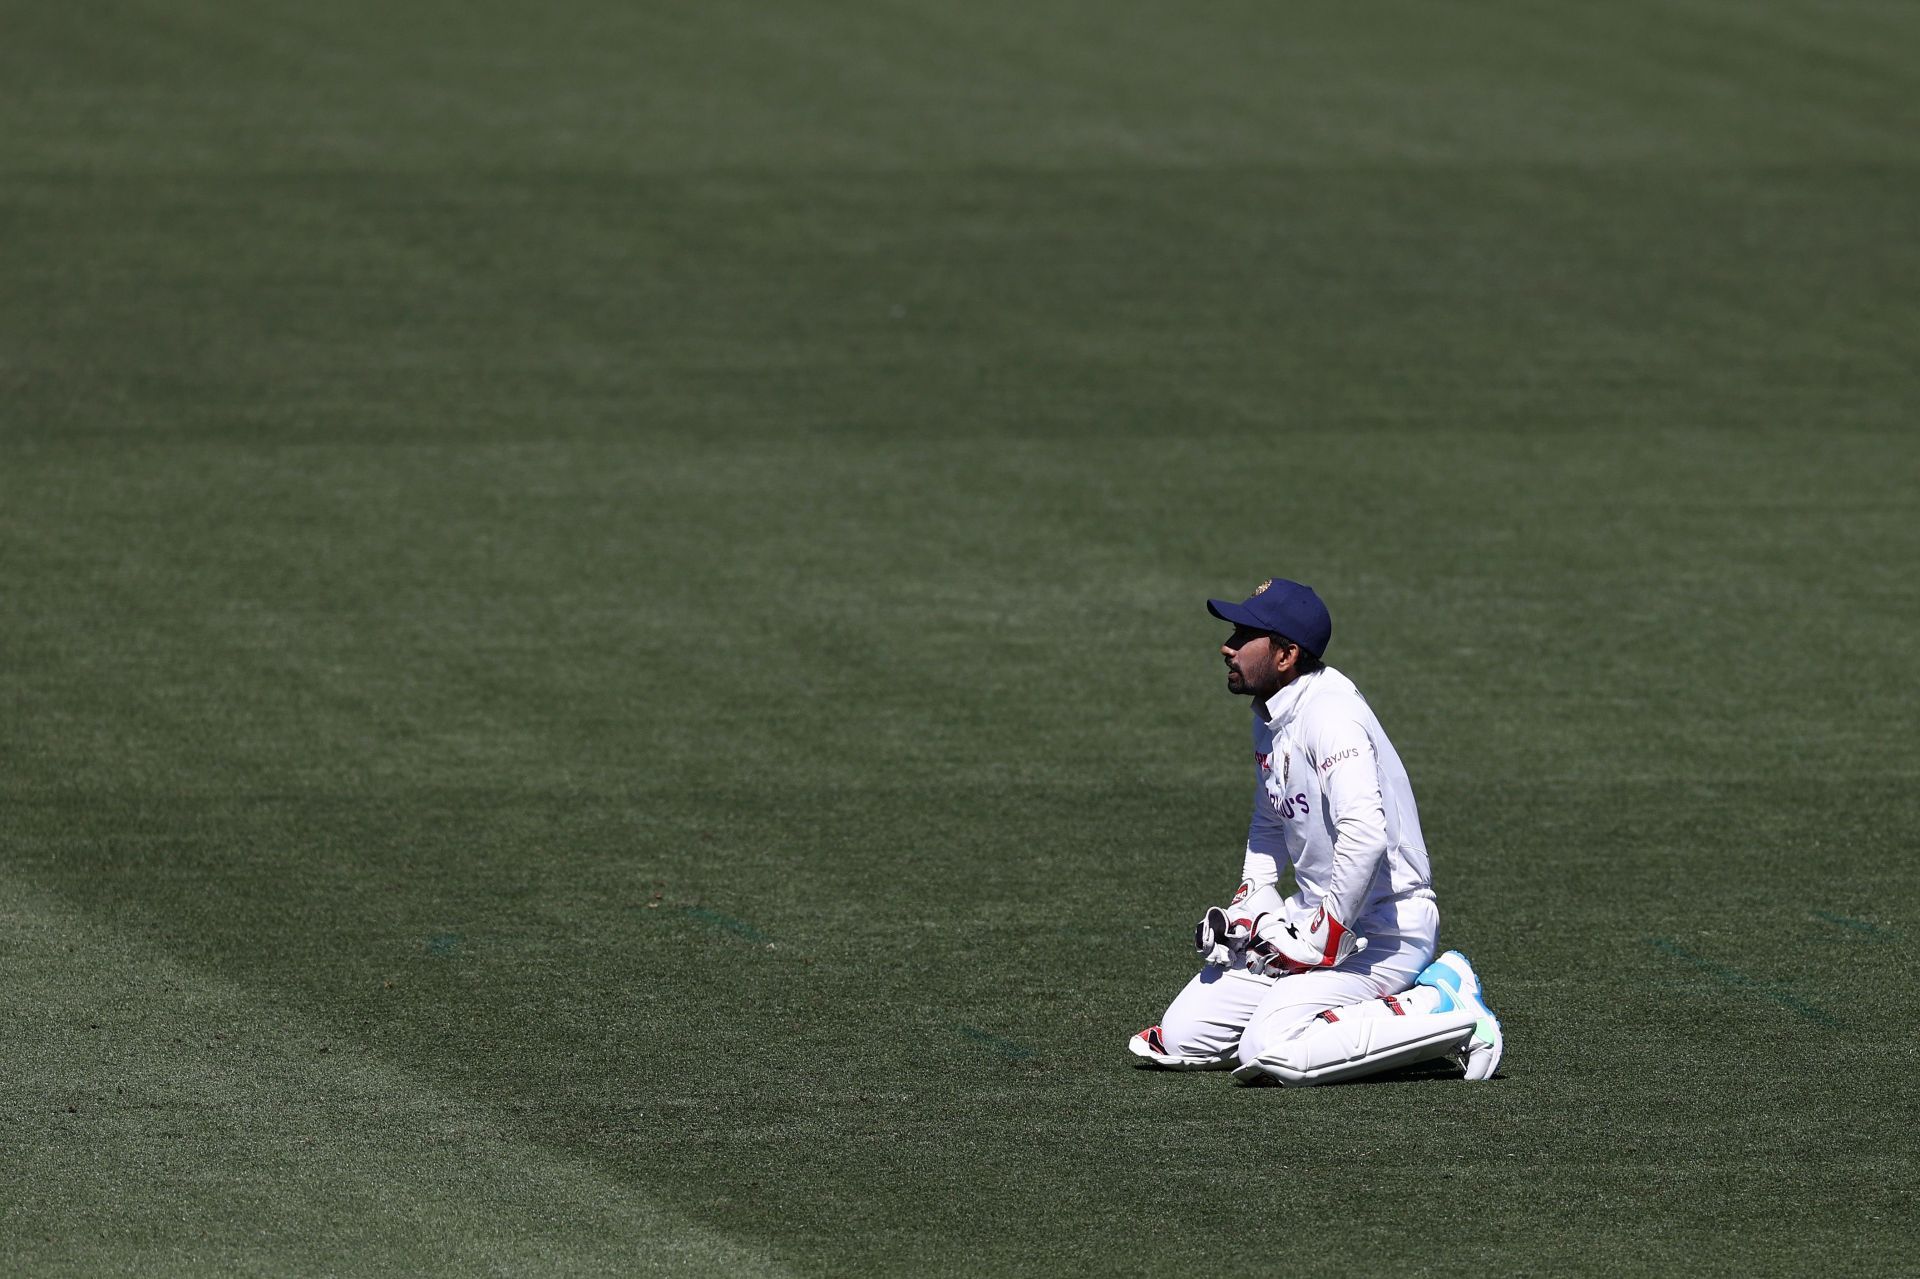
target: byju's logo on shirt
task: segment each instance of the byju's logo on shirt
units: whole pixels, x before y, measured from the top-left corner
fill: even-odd
[[[1319,767],[1322,774],[1327,773],[1338,764],[1352,758],[1358,757],[1361,752],[1360,748],[1355,747],[1342,750],[1331,755],[1322,761]]]
[[[1275,805],[1283,819],[1292,820],[1296,817],[1303,817],[1311,810],[1305,793],[1296,793],[1290,796],[1278,797]]]

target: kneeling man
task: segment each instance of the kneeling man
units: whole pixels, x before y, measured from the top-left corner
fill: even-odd
[[[1321,660],[1331,635],[1330,614],[1311,587],[1273,578],[1240,603],[1209,600],[1209,612],[1235,628],[1222,647],[1229,691],[1253,698],[1253,750],[1258,780],[1241,884],[1228,906],[1208,909],[1195,931],[1203,969],[1170,1004],[1159,1023],[1133,1036],[1128,1048],[1142,1063],[1177,1069],[1230,1069],[1238,1080],[1302,1086],[1348,1079],[1433,1058],[1454,1057],[1473,1081],[1492,1078],[1504,1050],[1500,1024],[1484,1000],[1478,975],[1457,950],[1435,956],[1440,921],[1411,785],[1396,752],[1353,682]],[[1283,898],[1278,885],[1290,867],[1297,891]]]

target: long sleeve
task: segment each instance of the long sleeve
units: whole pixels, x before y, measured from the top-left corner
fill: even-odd
[[[1319,726],[1307,742],[1309,758],[1313,761],[1334,829],[1332,866],[1325,903],[1348,925],[1355,923],[1367,904],[1370,889],[1389,847],[1388,831],[1376,751],[1365,724],[1343,716]]]
[[[1287,864],[1285,853],[1258,853],[1250,844],[1245,851],[1243,861],[1242,882],[1252,890],[1256,890],[1277,885]]]
[[[1276,884],[1291,862],[1283,823],[1267,797],[1267,771],[1272,765],[1275,745],[1256,715],[1253,732],[1253,747],[1255,763],[1255,784],[1247,839],[1244,852],[1242,880],[1255,890]]]

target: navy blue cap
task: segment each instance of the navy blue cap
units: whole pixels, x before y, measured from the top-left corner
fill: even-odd
[[[1213,616],[1236,625],[1283,635],[1317,658],[1322,658],[1331,637],[1332,626],[1328,609],[1311,587],[1289,580],[1275,578],[1261,584],[1247,600],[1237,604],[1209,598],[1208,609]]]

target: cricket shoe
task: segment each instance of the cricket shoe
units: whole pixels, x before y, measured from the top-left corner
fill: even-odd
[[[1464,953],[1450,950],[1441,955],[1418,975],[1416,983],[1437,989],[1446,1001],[1435,1012],[1447,1012],[1457,1007],[1477,1015],[1472,1037],[1456,1054],[1464,1069],[1468,1080],[1485,1080],[1493,1077],[1503,1055],[1503,1037],[1500,1022],[1485,1001],[1481,982]]]
[[[1153,1025],[1135,1034],[1128,1043],[1128,1049],[1139,1065],[1174,1070],[1199,1070],[1217,1068],[1219,1064],[1215,1059],[1186,1057],[1167,1051],[1161,1026]]]

